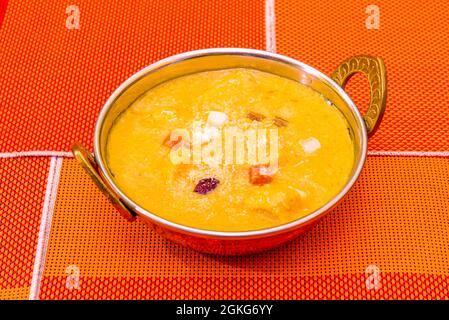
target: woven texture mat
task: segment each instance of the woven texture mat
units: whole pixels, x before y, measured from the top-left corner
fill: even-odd
[[[314,298],[373,297],[391,298],[405,296],[445,297],[448,293],[447,288],[449,240],[448,198],[449,190],[449,159],[393,158],[371,157],[358,184],[344,202],[312,230],[286,246],[266,253],[244,257],[218,257],[203,255],[171,243],[152,232],[141,222],[129,223],[119,216],[73,159],[64,161],[47,255],[41,298],[96,298],[100,297],[165,298],[175,299],[188,298],[306,298],[308,293]],[[381,280],[381,290],[367,290],[365,271],[369,265],[377,266],[388,279]],[[80,290],[66,290],[66,268],[71,265],[77,266],[81,272]],[[423,291],[424,284],[433,283],[437,290]],[[403,281],[410,291],[408,295],[399,288]],[[422,284],[414,283],[413,278],[419,279]],[[417,186],[411,191],[409,185]]]
[[[94,186],[73,159],[52,157],[12,157],[15,152],[53,151],[66,152],[76,140],[91,148],[93,129],[99,110],[113,90],[130,75],[158,59],[189,50],[212,47],[237,47],[266,48],[266,2],[262,0],[142,1],[125,2],[107,1],[73,1],[80,9],[80,30],[68,30],[65,26],[67,1],[29,2],[0,0],[0,213],[0,299],[118,299],[129,298],[180,299],[213,298],[324,299],[347,298],[378,299],[404,299],[449,298],[449,159],[449,87],[445,84],[449,78],[448,47],[449,2],[436,0],[421,4],[417,1],[398,2],[376,1],[380,9],[380,30],[368,30],[365,26],[367,1],[305,1],[275,0],[277,52],[294,57],[330,74],[342,59],[362,53],[382,56],[387,63],[389,96],[384,120],[377,134],[370,140],[369,151],[385,156],[369,156],[361,178],[345,200],[313,229],[286,246],[258,255],[228,258],[203,255],[171,243],[155,234],[139,220],[131,224],[123,220]],[[346,89],[363,111],[367,106],[369,94],[366,79],[355,76]],[[440,156],[409,157],[414,153],[431,152]],[[51,191],[59,181],[56,194]]]

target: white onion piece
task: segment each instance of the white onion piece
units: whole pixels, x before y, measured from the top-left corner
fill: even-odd
[[[307,193],[304,191],[297,188],[291,187],[293,186],[288,186],[288,188],[295,191],[301,198],[305,198],[307,197]]]
[[[312,137],[305,140],[300,141],[300,143],[303,149],[306,154],[311,154],[321,148],[321,145],[318,139]]]
[[[215,127],[220,128],[228,121],[228,117],[225,113],[221,112],[214,111],[210,111],[209,113],[208,120],[207,119],[208,124]]]

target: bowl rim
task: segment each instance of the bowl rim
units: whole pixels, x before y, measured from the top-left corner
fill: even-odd
[[[109,97],[103,106],[97,119],[94,132],[94,156],[100,172],[102,176],[125,204],[133,210],[149,219],[154,223],[185,234],[191,234],[202,237],[222,239],[245,239],[261,237],[283,233],[296,229],[309,223],[328,212],[343,199],[358,179],[366,161],[368,137],[365,124],[360,112],[348,94],[331,78],[314,68],[298,60],[279,54],[261,50],[242,48],[213,48],[190,51],[171,56],[158,61],[143,68],[124,81]],[[360,157],[350,178],[339,192],[332,199],[316,210],[304,216],[287,223],[272,227],[261,229],[245,231],[220,231],[201,229],[180,224],[166,219],[141,207],[122,192],[115,183],[105,169],[105,164],[101,156],[100,139],[102,126],[110,108],[118,97],[131,85],[149,73],[181,61],[211,55],[238,55],[249,56],[281,62],[299,69],[331,84],[337,93],[341,96],[352,112],[361,128],[360,151]]]

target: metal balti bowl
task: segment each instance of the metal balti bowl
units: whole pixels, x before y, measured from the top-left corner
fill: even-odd
[[[114,91],[103,107],[96,122],[94,137],[94,157],[80,145],[75,143],[72,151],[82,166],[126,220],[133,221],[138,217],[147,223],[160,234],[173,241],[201,252],[224,255],[233,255],[254,253],[276,247],[291,240],[312,226],[342,200],[353,186],[360,174],[366,159],[368,138],[376,131],[385,109],[387,92],[386,85],[386,70],[382,58],[370,56],[354,56],[342,62],[330,77],[303,63],[288,57],[263,51],[247,49],[221,48],[187,52],[164,59],[149,66],[133,75]],[[116,185],[106,162],[106,143],[109,132],[116,118],[141,95],[151,88],[165,81],[185,75],[200,72],[229,68],[250,68],[270,73],[300,82],[318,92],[340,110],[346,118],[354,144],[355,157],[351,175],[346,184],[330,201],[312,213],[286,224],[260,230],[240,232],[221,232],[194,228],[172,222],[142,208],[130,198]],[[367,113],[363,117],[353,102],[343,89],[348,79],[355,73],[364,73],[370,82],[371,98]]]

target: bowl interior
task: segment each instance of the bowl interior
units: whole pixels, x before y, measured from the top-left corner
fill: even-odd
[[[123,83],[110,97],[103,108],[97,121],[94,140],[94,153],[102,175],[125,203],[132,209],[156,221],[169,227],[190,232],[200,230],[180,225],[168,221],[141,208],[124,194],[115,184],[108,167],[106,156],[106,148],[109,131],[120,114],[140,96],[150,89],[166,81],[185,75],[199,72],[232,68],[249,68],[267,72],[299,82],[322,94],[322,96],[339,109],[346,118],[354,145],[355,157],[350,179],[340,193],[322,207],[314,212],[285,225],[265,230],[265,232],[278,231],[289,228],[315,218],[335,205],[349,190],[358,177],[365,161],[367,139],[365,126],[359,112],[352,101],[340,87],[328,77],[308,65],[287,57],[262,51],[246,49],[208,49],[185,53],[162,60],[141,70]],[[199,233],[206,233],[230,235],[259,233],[263,230],[244,232],[219,232],[203,230]]]

